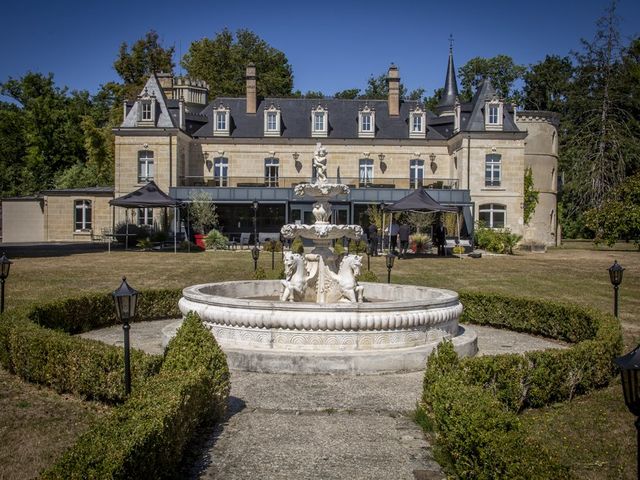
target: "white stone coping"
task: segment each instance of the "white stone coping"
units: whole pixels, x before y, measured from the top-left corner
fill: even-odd
[[[178,306],[184,315],[193,310],[206,322],[239,327],[334,331],[339,330],[354,331],[404,329],[423,326],[434,328],[453,322],[457,324],[463,308],[456,293],[448,290],[406,285],[394,285],[375,283],[364,283],[366,297],[377,300],[372,302],[320,304],[303,302],[286,302],[256,299],[262,297],[279,297],[282,283],[278,280],[264,281],[252,280],[195,285],[184,289]]]

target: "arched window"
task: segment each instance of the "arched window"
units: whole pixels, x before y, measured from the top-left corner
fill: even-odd
[[[506,221],[506,206],[501,204],[492,204],[484,204],[479,206],[479,220],[485,224],[488,228],[504,228]]]
[[[279,187],[279,159],[274,157],[269,157],[264,159],[265,169],[265,185],[268,187]]]
[[[149,150],[143,150],[138,152],[138,183],[147,183],[154,180],[154,152]]]

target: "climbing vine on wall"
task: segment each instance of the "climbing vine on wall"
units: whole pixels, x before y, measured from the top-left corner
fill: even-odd
[[[534,213],[539,200],[539,191],[535,190],[532,171],[531,167],[529,167],[525,170],[524,181],[524,200],[523,204],[524,213],[523,211],[524,223],[528,224]]]

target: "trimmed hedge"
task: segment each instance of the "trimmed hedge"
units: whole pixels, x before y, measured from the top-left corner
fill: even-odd
[[[111,294],[91,294],[82,297],[66,299],[6,312],[2,316],[0,322],[0,364],[9,371],[28,381],[46,385],[61,393],[70,393],[109,403],[124,402],[124,381],[123,377],[124,361],[121,347],[106,345],[100,342],[68,335],[117,324]],[[181,316],[177,306],[182,291],[175,289],[143,291],[139,298],[138,321]],[[157,373],[162,362],[162,356],[148,354],[131,349],[132,388],[137,388],[148,378]]]
[[[107,345],[97,341],[73,337],[65,333],[46,329],[23,318],[5,318],[0,321],[0,363],[6,369],[27,381],[46,385],[61,393],[70,393],[109,403],[116,403],[124,400],[124,362],[122,348]],[[132,388],[138,388],[148,378],[157,373],[162,362],[162,357],[157,355],[149,355],[137,350],[131,350],[131,374]]]
[[[27,315],[29,319],[38,324],[51,329],[62,330],[71,334],[76,334],[117,324],[113,300],[111,294],[89,294],[81,297],[64,299],[42,305],[33,306]],[[147,321],[166,318],[177,318],[182,315],[178,308],[178,303],[183,291],[179,289],[159,289],[143,291],[139,297],[136,321]]]
[[[148,478],[176,478],[183,451],[198,426],[204,422],[217,420],[224,415],[230,386],[226,357],[208,330],[204,327],[196,314],[189,314],[177,335],[169,344],[163,365],[158,375],[154,376],[141,388],[133,391],[131,398],[120,406],[79,439],[77,443],[61,457],[55,465],[43,474],[43,479],[73,479],[90,478],[113,479]]]
[[[461,478],[559,478],[567,475],[561,466],[550,464],[543,445],[529,445],[521,431],[517,413],[526,408],[537,407],[569,399],[576,395],[607,385],[615,373],[612,360],[622,351],[621,325],[614,317],[587,308],[497,294],[461,293],[460,297],[465,309],[461,321],[525,332],[578,343],[571,348],[531,352],[520,355],[514,354],[458,359],[450,342],[443,343],[429,359],[425,373],[423,396],[418,412],[424,426],[434,431],[441,461],[446,464],[452,473]]]

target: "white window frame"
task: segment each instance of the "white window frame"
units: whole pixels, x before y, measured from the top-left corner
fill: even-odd
[[[147,207],[137,208],[137,226],[153,226],[153,209]]]
[[[213,136],[229,136],[230,132],[230,110],[221,103],[218,107],[213,109]]]
[[[264,110],[264,136],[281,136],[281,114],[280,109],[272,104],[269,108]]]
[[[311,110],[311,137],[328,137],[328,113],[327,109],[319,105],[315,108]],[[319,118],[322,118],[321,122],[317,122]]]
[[[424,185],[424,160],[420,159],[410,159],[410,169],[409,176],[410,184],[409,188],[413,189],[422,188]]]
[[[138,183],[148,183],[153,181],[155,174],[155,156],[152,150],[138,150]]]
[[[507,210],[506,205],[502,204],[494,203],[480,205],[478,209],[478,221],[485,221],[486,227],[494,229],[495,228],[501,229],[507,227]],[[501,226],[497,226],[494,216],[498,213],[503,213],[503,222]],[[488,214],[488,221],[481,218],[481,214]]]
[[[359,160],[359,187],[365,187],[369,186],[373,183],[374,177],[374,160],[369,158],[363,158]]]
[[[92,230],[92,201],[87,199],[78,199],[74,201],[74,232],[84,232]],[[80,210],[80,219],[78,222],[78,214]]]
[[[228,168],[229,166],[228,157],[215,157],[213,164],[213,178],[214,186],[219,187],[225,187],[229,186]]]
[[[137,98],[138,106],[137,120],[139,126],[155,126],[156,114],[156,99],[155,95],[150,95],[146,87],[142,95]]]
[[[488,130],[502,130],[503,124],[503,103],[495,99],[485,103],[485,128]]]
[[[148,183],[154,180],[155,174],[155,160],[154,151],[150,150],[138,150],[138,168],[137,172],[139,184]]]
[[[502,157],[500,154],[493,153],[485,155],[485,187],[501,187],[502,183]]]
[[[265,187],[279,187],[279,167],[280,165],[279,158],[273,157],[267,157],[264,161],[264,171]]]
[[[366,105],[363,109],[359,111],[358,126],[358,136],[361,138],[371,138],[375,137],[375,110]],[[368,118],[368,124],[364,121]]]
[[[420,107],[416,107],[416,109],[410,111],[409,122],[409,138],[426,138],[426,112],[421,109]],[[419,122],[420,129],[415,129],[416,123],[418,120]]]

